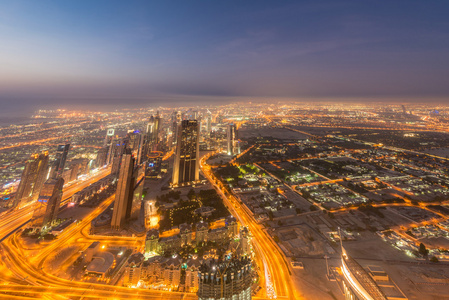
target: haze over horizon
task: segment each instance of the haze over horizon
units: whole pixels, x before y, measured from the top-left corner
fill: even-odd
[[[281,3],[269,1],[225,2],[195,1],[182,2],[114,1],[79,1],[75,2],[29,1],[4,1],[0,6],[0,100],[6,112],[42,106],[57,108],[76,105],[141,106],[160,103],[179,103],[197,100],[214,104],[242,99],[252,100],[269,99],[329,100],[336,99],[400,102],[433,101],[447,103],[449,94],[449,23],[446,18],[449,6],[448,2],[432,1],[359,2],[355,1],[285,1]]]

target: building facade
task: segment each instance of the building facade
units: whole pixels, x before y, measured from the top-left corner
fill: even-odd
[[[211,262],[201,265],[199,275],[199,285],[197,294],[199,300],[209,300],[213,299],[228,300],[251,300],[251,294],[252,277],[251,266],[251,261],[246,258],[233,258],[227,261]]]
[[[47,152],[40,154],[33,154],[29,160],[26,163],[13,203],[13,207],[17,207],[32,201],[36,201],[38,197],[42,187],[47,178],[47,169],[49,157]]]
[[[45,182],[39,195],[33,215],[31,223],[31,226],[41,228],[48,227],[56,220],[62,198],[64,181],[62,178],[51,178]]]
[[[199,125],[197,120],[183,120],[178,128],[177,143],[175,155],[175,160],[173,170],[172,184],[175,186],[186,184],[193,182],[199,181]]]

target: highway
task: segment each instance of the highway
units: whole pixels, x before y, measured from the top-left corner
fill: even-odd
[[[19,227],[24,224],[31,219],[33,212],[33,208],[34,208],[32,204],[29,204],[19,209],[12,210],[3,216],[0,221],[0,241],[2,241],[6,236]],[[61,206],[68,202],[72,195],[106,176],[110,174],[110,169],[103,169],[86,180],[77,182],[64,188]]]
[[[257,252],[261,254],[264,267],[263,281],[265,282],[267,298],[294,299],[303,299],[299,292],[295,289],[291,278],[291,274],[286,259],[275,243],[261,227],[256,221],[252,215],[244,206],[241,202],[232,195],[227,196],[224,187],[211,171],[211,167],[205,163],[209,155],[205,155],[201,160],[200,166],[204,174],[209,181],[214,186],[221,196],[226,205],[233,215],[238,218],[241,223],[248,227],[253,237],[253,243]]]

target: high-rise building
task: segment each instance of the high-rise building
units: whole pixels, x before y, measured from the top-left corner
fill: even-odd
[[[31,223],[32,226],[41,228],[46,227],[52,224],[55,220],[57,216],[62,198],[64,181],[61,177],[57,178],[51,178],[45,182],[39,195],[33,215]]]
[[[229,155],[233,155],[237,154],[238,150],[237,149],[237,132],[235,124],[228,124],[227,129],[227,154]]]
[[[51,178],[56,178],[61,177],[64,170],[65,165],[70,146],[70,144],[66,144],[64,145],[60,145],[57,147],[56,158],[52,166],[51,173]]]
[[[118,182],[117,185],[116,197],[113,210],[113,214],[111,222],[111,227],[117,230],[122,229],[127,222],[132,219],[138,219],[140,214],[141,204],[141,198],[145,175],[144,169],[140,166],[134,167],[135,160],[129,150],[122,156]]]
[[[40,154],[33,154],[29,160],[26,163],[13,203],[13,207],[20,206],[29,202],[37,200],[42,186],[47,178],[48,153],[47,152]]]
[[[209,112],[208,111],[206,118],[206,133],[209,134],[211,132],[212,128],[212,114]]]
[[[199,126],[197,120],[183,120],[179,126],[178,129],[177,143],[175,155],[175,160],[173,170],[172,184],[175,186],[182,184],[199,181]]]
[[[106,165],[107,163],[109,148],[110,147],[102,147],[102,148],[98,150],[97,155],[95,162],[95,166],[98,167],[102,167]]]
[[[158,111],[155,118],[154,119],[154,128],[153,139],[157,144],[159,141],[159,134],[161,127],[161,122],[162,120],[160,116],[159,111]]]
[[[241,300],[251,300],[251,294],[252,277],[251,268],[251,260],[248,258],[231,258],[230,260],[218,261],[211,261],[201,265],[199,273],[199,285],[197,294],[199,300],[232,300],[236,299]]]
[[[147,141],[151,141],[152,140],[154,136],[155,126],[155,120],[154,116],[151,116],[147,124],[147,125],[146,129]]]
[[[112,143],[114,138],[115,130],[116,129],[111,128],[109,130],[108,128],[105,138],[103,147],[109,147]]]
[[[108,155],[108,165],[112,164],[111,169],[111,174],[115,174],[119,172],[121,159],[127,148],[128,140],[126,139],[116,139],[118,140],[114,140],[110,146],[109,154]]]
[[[116,196],[113,210],[113,214],[112,218],[111,225],[113,229],[121,229],[130,215],[132,203],[134,182],[133,174],[134,164],[134,157],[130,154],[124,154],[121,161],[121,165],[117,187]]]

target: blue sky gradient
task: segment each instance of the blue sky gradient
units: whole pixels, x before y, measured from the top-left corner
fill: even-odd
[[[416,99],[449,99],[449,1],[172,1],[130,1],[96,0],[85,1],[3,0],[0,4],[0,102],[8,102],[61,105],[79,103],[111,104],[127,102],[138,104],[174,100],[179,101],[197,99],[216,101],[243,97],[254,99],[266,97],[301,99],[370,99],[374,98],[404,101]]]

